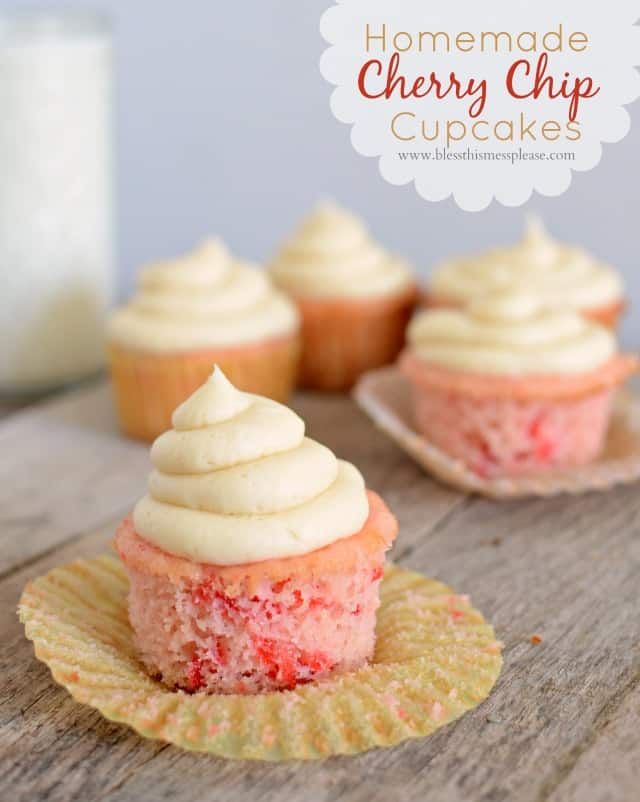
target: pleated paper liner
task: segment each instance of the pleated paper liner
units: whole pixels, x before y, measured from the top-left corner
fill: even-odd
[[[447,586],[415,573],[389,565],[382,583],[375,657],[371,664],[355,672],[283,692],[249,696],[221,696],[172,692],[146,674],[137,658],[127,615],[127,578],[119,561],[108,555],[63,566],[26,585],[18,611],[38,658],[48,665],[54,678],[79,702],[95,707],[108,719],[127,724],[144,737],[163,740],[184,748],[232,758],[269,760],[312,759],[395,745],[406,739],[426,736],[481,703],[489,694],[501,670],[501,649],[493,630],[465,596],[455,595]]]
[[[294,333],[257,343],[238,346],[196,349],[182,353],[147,353],[111,343],[107,349],[115,404],[122,430],[130,437],[151,441],[171,427],[172,412],[208,379],[216,363],[232,383],[241,389],[286,402],[296,383],[301,345],[299,337]]]
[[[367,373],[358,383],[353,394],[358,405],[370,416],[374,423],[392,439],[429,473],[438,479],[463,491],[473,492],[495,499],[507,499],[537,496],[548,497],[564,493],[577,494],[589,491],[604,491],[616,485],[637,481],[640,477],[640,399],[626,388],[618,392],[604,450],[596,461],[584,467],[553,471],[537,476],[485,479],[470,471],[463,462],[450,457],[432,444],[414,429],[409,382],[395,366]]]

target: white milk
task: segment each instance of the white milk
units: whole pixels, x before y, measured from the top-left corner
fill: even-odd
[[[39,391],[69,382],[99,370],[104,361],[103,331],[106,313],[112,297],[113,270],[112,247],[111,48],[109,29],[99,18],[86,14],[43,13],[13,16],[0,14],[0,393],[11,395]]]

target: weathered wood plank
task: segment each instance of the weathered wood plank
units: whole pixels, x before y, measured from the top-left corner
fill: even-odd
[[[360,466],[369,485],[383,494],[397,513],[403,530],[393,555],[404,564],[433,575],[468,593],[495,624],[506,645],[506,668],[493,696],[480,708],[428,739],[361,756],[308,764],[237,764],[149,743],[76,704],[51,683],[48,672],[33,659],[13,611],[23,582],[53,565],[103,548],[112,529],[80,537],[95,510],[115,518],[140,491],[147,473],[146,448],[108,437],[105,387],[96,389],[90,404],[70,409],[66,401],[10,419],[12,431],[30,417],[26,431],[34,431],[34,419],[47,433],[82,429],[82,449],[57,443],[73,471],[72,454],[91,466],[92,446],[114,470],[123,444],[142,455],[125,460],[121,474],[102,476],[102,498],[80,504],[77,493],[69,498],[79,537],[64,545],[64,503],[54,489],[42,507],[59,511],[57,539],[38,552],[45,530],[32,540],[29,564],[0,580],[0,669],[7,681],[0,695],[0,763],[9,766],[8,780],[0,779],[0,794],[19,800],[195,801],[263,799],[267,802],[306,800],[364,802],[402,798],[424,802],[594,802],[626,800],[629,755],[636,760],[638,736],[630,753],[620,748],[637,719],[635,684],[640,676],[640,618],[637,614],[637,590],[640,579],[640,498],[633,486],[602,495],[502,504],[464,497],[431,482],[344,399],[307,396],[296,399],[296,406],[309,423],[309,433]],[[37,486],[22,475],[24,499]],[[592,781],[591,766],[600,766],[601,784]],[[35,446],[29,457],[33,472],[39,469]],[[529,641],[534,632],[544,639],[537,647]],[[86,473],[75,473],[80,488]]]
[[[33,648],[25,638],[15,612],[20,592],[27,580],[63,562],[101,552],[109,548],[116,521],[43,557],[37,563],[15,572],[0,583],[0,673],[3,678],[0,693],[0,798],[33,802],[37,800],[97,800],[105,789],[121,782],[165,747],[139,738],[126,728],[107,722],[95,711],[75,703],[67,693],[53,682],[47,668],[33,657]]]
[[[478,499],[454,511],[403,558],[403,562],[452,583],[456,589],[471,593],[474,600],[497,625],[499,636],[506,641],[506,666],[494,694],[482,707],[428,739],[354,758],[338,758],[320,764],[268,766],[231,764],[167,750],[104,798],[112,802],[176,799],[229,801],[258,797],[268,802],[311,799],[374,802],[397,798],[427,802],[537,802],[547,796],[566,772],[566,763],[588,738],[610,704],[640,674],[640,622],[637,615],[637,591],[640,574],[640,540],[635,536],[640,518],[640,502],[634,488],[622,488],[605,497],[592,496],[502,505]],[[620,770],[616,756],[610,753],[609,777]],[[531,643],[533,633],[543,637],[539,646]],[[593,802],[587,788],[580,802]]]
[[[148,465],[147,451],[141,446],[82,427],[48,419],[46,415],[24,415],[0,428],[0,447],[4,456],[0,468],[0,575],[67,540],[94,528],[120,511],[124,512],[144,490]]]
[[[590,738],[569,757],[566,776],[548,798],[548,802],[582,802],[587,799],[591,802],[635,802],[640,796],[640,686],[636,685],[633,689],[612,701],[612,709],[605,708],[596,729]]]

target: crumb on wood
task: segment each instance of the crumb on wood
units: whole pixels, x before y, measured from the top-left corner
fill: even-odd
[[[533,634],[530,639],[530,642],[534,645],[538,645],[542,643],[543,639],[539,634]]]

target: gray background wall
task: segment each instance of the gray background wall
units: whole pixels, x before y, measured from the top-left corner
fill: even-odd
[[[222,5],[214,0],[103,0],[99,3],[76,0],[76,6],[105,8],[114,19],[117,67],[118,218],[120,293],[127,292],[136,269],[142,263],[179,252],[207,233],[220,233],[238,253],[259,260],[269,256],[279,239],[319,197],[330,195],[362,214],[383,243],[408,255],[425,275],[435,261],[454,252],[478,249],[519,237],[525,210],[540,212],[556,236],[582,244],[623,270],[637,308],[626,320],[623,339],[640,345],[640,272],[637,265],[640,189],[640,102],[631,107],[633,131],[621,144],[606,146],[601,164],[591,172],[575,175],[571,189],[559,199],[534,196],[526,207],[513,210],[494,205],[478,215],[461,212],[451,201],[431,205],[418,197],[412,187],[391,187],[380,178],[375,161],[358,156],[351,148],[348,129],[333,118],[328,107],[330,88],[319,74],[318,61],[324,45],[318,31],[318,19],[331,0],[233,0]],[[0,0],[0,7],[66,7],[59,1],[14,3]]]

